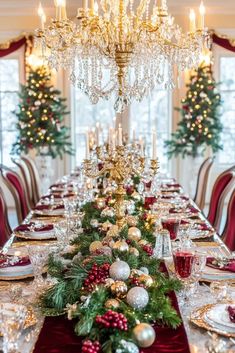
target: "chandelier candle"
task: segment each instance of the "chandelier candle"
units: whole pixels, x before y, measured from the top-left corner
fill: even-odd
[[[86,159],[89,160],[90,158],[90,153],[89,138],[89,132],[87,132],[86,135]]]
[[[200,12],[199,21],[199,29],[202,30],[204,29],[205,25],[205,7],[203,3],[203,1],[202,1],[199,8],[199,14]]]
[[[189,19],[190,17],[190,33],[195,33],[196,29],[196,17],[195,12],[192,8],[190,11]]]
[[[156,132],[157,131],[153,130],[152,137],[152,149],[153,147],[152,154],[152,160],[156,160],[157,156],[156,145]]]

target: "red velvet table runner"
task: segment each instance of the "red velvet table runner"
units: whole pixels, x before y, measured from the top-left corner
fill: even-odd
[[[72,321],[68,321],[66,317],[47,317],[44,323],[33,353],[81,353],[81,338],[76,336],[74,333],[73,328],[74,323]],[[156,331],[156,342],[150,347],[140,351],[144,353],[190,353],[187,337],[183,324],[175,330],[167,327],[155,327]],[[175,293],[171,293],[170,297],[172,301],[172,304],[179,314],[180,315],[177,301]]]

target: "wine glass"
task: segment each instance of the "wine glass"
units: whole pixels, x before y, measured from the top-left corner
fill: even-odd
[[[42,275],[44,266],[45,266],[48,259],[48,250],[45,246],[35,245],[28,245],[27,248],[30,260],[31,263],[33,268],[34,276],[33,286],[36,286],[36,288],[41,289],[44,285],[44,281]]]
[[[56,238],[57,236],[58,245],[61,250],[67,245],[68,241],[67,223],[66,221],[62,221],[55,224],[54,223],[55,232]]]
[[[27,314],[27,310],[26,306],[9,303],[0,303],[0,331],[3,335],[3,353],[14,353],[19,352],[19,339],[21,335]]]
[[[180,224],[180,219],[179,219],[175,217],[163,217],[161,220],[163,229],[165,229],[169,231],[171,240],[175,240],[177,237]]]
[[[184,301],[188,299],[188,293],[187,291],[193,271],[193,265],[195,257],[194,256],[194,251],[190,248],[178,247],[173,250],[173,258],[175,269],[176,274],[178,278],[179,278],[183,285],[182,297]]]
[[[197,250],[195,250],[194,257],[192,272],[193,284],[193,295],[197,294],[198,293],[198,289],[199,281],[205,268],[207,259],[207,254],[204,252]]]

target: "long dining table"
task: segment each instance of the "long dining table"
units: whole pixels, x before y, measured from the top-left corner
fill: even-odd
[[[206,329],[200,328],[191,322],[190,316],[192,311],[204,305],[213,303],[217,300],[212,296],[209,283],[211,279],[204,279],[199,287],[197,297],[185,304],[181,304],[177,298],[177,294],[173,297],[174,306],[181,316],[182,320],[182,325],[177,331],[171,330],[165,331],[159,327],[156,329],[157,335],[157,341],[162,336],[162,341],[166,340],[168,344],[165,348],[155,345],[143,351],[155,353],[161,352],[196,353],[207,352],[206,345],[211,338]],[[34,308],[37,321],[35,325],[24,331],[21,338],[21,353],[50,353],[79,352],[79,339],[73,332],[72,323],[60,317],[53,317],[45,318],[42,314],[39,307],[34,304]],[[218,255],[224,258],[232,256],[230,252],[213,229],[212,230],[210,236],[203,239],[199,238],[193,240],[194,247],[214,256]],[[39,244],[44,247],[54,244],[57,240],[46,240],[18,239],[17,232],[13,232],[10,238],[2,249],[3,254],[18,252],[23,248],[30,244]],[[9,302],[9,291],[16,283],[21,285],[26,303],[32,294],[33,296],[31,283],[32,279],[24,279],[16,281],[4,280],[0,280],[0,300]],[[190,204],[197,212],[197,218],[203,223],[208,224],[205,216],[197,207],[192,200],[189,200]],[[163,184],[164,193],[172,188],[172,194],[185,196],[183,190],[179,185],[175,191],[169,184],[168,186]],[[65,216],[61,215],[60,217],[43,217],[43,222],[55,224]],[[31,211],[23,223],[27,223],[40,219],[36,216],[34,211]],[[173,272],[172,265],[172,258],[169,257],[165,262],[166,268],[170,274]],[[232,285],[229,289],[233,292]],[[61,183],[60,179],[57,184]]]

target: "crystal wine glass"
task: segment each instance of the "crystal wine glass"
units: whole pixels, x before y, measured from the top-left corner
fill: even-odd
[[[31,264],[32,264],[34,275],[34,280],[33,285],[34,285],[39,289],[43,287],[44,285],[44,281],[42,275],[44,266],[45,266],[48,259],[48,251],[46,247],[45,246],[35,245],[28,245],[27,248]]]
[[[20,352],[19,347],[19,339],[21,335],[25,321],[27,313],[27,308],[22,305],[18,305],[10,303],[0,303],[0,330],[3,335],[3,353],[15,353]]]
[[[163,217],[162,220],[161,219],[163,229],[165,229],[169,231],[171,240],[175,240],[177,237],[180,224],[180,220],[178,218],[174,217]]]

